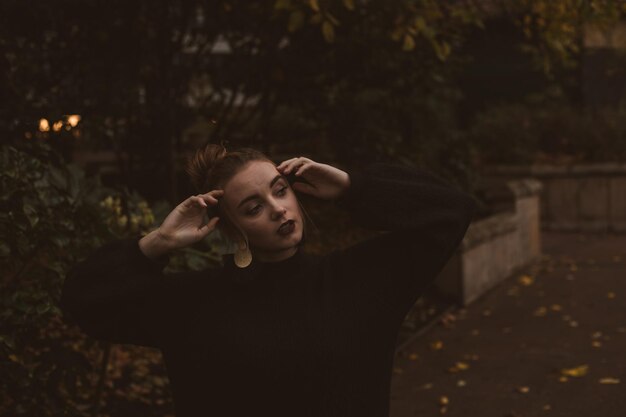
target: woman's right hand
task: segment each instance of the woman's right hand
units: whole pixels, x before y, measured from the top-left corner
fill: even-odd
[[[223,197],[224,190],[213,190],[203,194],[199,194],[188,198],[181,203],[171,212],[170,212],[158,229],[158,236],[165,241],[170,250],[174,250],[188,246],[202,239],[214,230],[219,219],[219,216],[212,217],[207,223],[203,225],[204,217],[207,211],[208,204],[214,205],[218,205],[218,198]]]

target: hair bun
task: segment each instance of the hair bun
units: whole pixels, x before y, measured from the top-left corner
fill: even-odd
[[[210,143],[197,150],[193,156],[187,160],[185,170],[189,177],[194,188],[200,193],[208,192],[207,186],[213,182],[213,177],[212,172],[214,169],[227,154],[227,151],[223,144],[216,144]]]

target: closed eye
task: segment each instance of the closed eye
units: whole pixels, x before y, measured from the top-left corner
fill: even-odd
[[[257,205],[247,212],[247,214],[252,215],[256,214],[261,206],[259,205]],[[286,194],[286,190],[289,188],[286,186],[284,186],[277,191],[277,193],[279,196],[283,196]]]

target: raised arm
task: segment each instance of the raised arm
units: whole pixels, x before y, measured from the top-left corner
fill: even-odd
[[[349,211],[357,224],[368,229],[387,232],[342,250],[335,250],[329,256],[337,290],[344,293],[346,297],[368,302],[368,307],[377,309],[379,314],[386,315],[398,325],[423,292],[434,280],[458,247],[463,238],[475,212],[476,204],[472,197],[425,170],[393,164],[375,163],[365,168],[348,172],[351,186],[334,202],[340,207]]]
[[[190,309],[198,305],[192,298],[199,293],[197,285],[208,285],[210,280],[197,274],[162,274],[168,262],[171,251],[194,243],[213,231],[218,219],[214,218],[203,224],[203,217],[209,204],[217,204],[217,198],[222,192],[212,191],[206,194],[190,197],[177,206],[166,218],[160,227],[143,238],[122,239],[104,245],[70,270],[64,282],[60,303],[60,307],[65,314],[73,319],[85,333],[95,338],[118,343],[126,343],[158,347],[164,345],[166,337],[174,337],[181,328],[180,321],[192,314]]]
[[[151,260],[140,251],[137,239],[126,239],[106,244],[71,269],[64,282],[60,303],[64,315],[72,319],[86,334],[97,339],[118,343],[128,343],[155,347],[159,345],[159,332],[165,331],[165,326],[158,314],[167,283],[162,271],[166,264],[166,257],[157,262]]]

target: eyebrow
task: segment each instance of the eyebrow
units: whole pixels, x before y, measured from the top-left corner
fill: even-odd
[[[245,198],[238,204],[237,208],[241,207],[244,204],[248,201],[251,200],[261,197],[260,196],[257,192]],[[283,175],[279,174],[272,179],[269,184],[269,188],[272,188],[275,183],[279,180],[285,178],[287,178]]]

